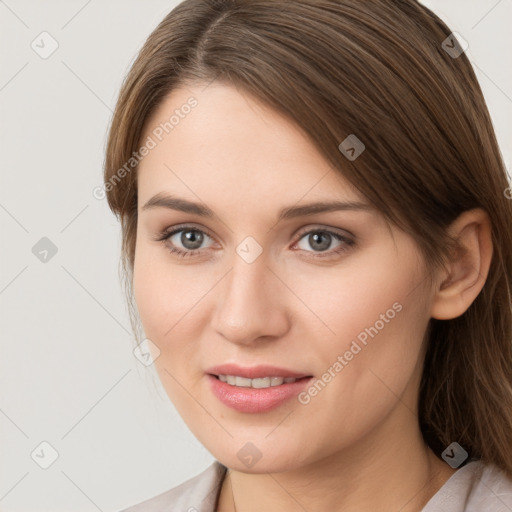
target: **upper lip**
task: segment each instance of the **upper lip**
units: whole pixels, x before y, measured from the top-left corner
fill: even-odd
[[[267,377],[289,377],[296,378],[311,377],[311,375],[269,365],[260,365],[249,367],[242,367],[235,364],[224,364],[208,368],[205,372],[214,375],[233,375],[253,379]]]

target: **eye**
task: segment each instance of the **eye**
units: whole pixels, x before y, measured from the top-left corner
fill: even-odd
[[[327,229],[315,229],[300,233],[299,238],[293,247],[298,246],[303,251],[310,253],[311,257],[327,258],[348,251],[355,243],[353,240],[337,232]],[[177,226],[159,234],[155,240],[164,243],[169,252],[179,257],[192,257],[201,255],[202,252],[212,246],[202,247],[208,239],[213,240],[213,238],[204,231],[200,229],[190,226]],[[308,246],[314,250],[308,250]]]
[[[327,257],[347,251],[354,245],[354,241],[347,237],[339,233],[325,229],[314,229],[301,234],[299,241],[295,244],[302,250],[309,252],[316,252],[319,254],[313,254],[313,257]],[[332,246],[334,242],[335,245],[338,241],[338,245],[333,249]],[[313,251],[308,250],[307,246],[313,248]]]
[[[170,252],[180,257],[194,256],[200,253],[201,246],[206,239],[212,239],[209,235],[202,230],[188,226],[181,226],[168,231],[162,232],[156,240],[164,243]]]

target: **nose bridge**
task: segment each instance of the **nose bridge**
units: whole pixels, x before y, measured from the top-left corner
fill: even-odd
[[[278,280],[268,267],[268,259],[262,253],[252,261],[237,253],[232,258],[232,267],[218,291],[216,299],[216,307],[213,324],[215,329],[228,340],[239,343],[246,343],[263,336],[280,336],[287,327],[286,314],[284,303],[280,298],[280,292]]]

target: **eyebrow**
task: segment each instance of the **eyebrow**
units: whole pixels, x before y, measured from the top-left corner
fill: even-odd
[[[366,203],[355,201],[321,201],[300,206],[285,207],[279,211],[278,217],[278,221],[297,217],[314,215],[319,213],[335,211],[373,211],[374,207]],[[205,205],[169,195],[158,193],[147,201],[141,209],[146,210],[159,207],[175,210],[210,218],[214,216],[214,212]]]

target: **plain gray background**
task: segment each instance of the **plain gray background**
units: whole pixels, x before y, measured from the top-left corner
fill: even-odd
[[[0,512],[116,511],[167,490],[205,469],[214,459],[189,432],[162,389],[152,367],[145,367],[133,356],[133,339],[118,276],[120,229],[105,200],[96,200],[91,191],[102,183],[102,166],[107,130],[122,79],[149,33],[178,2],[169,0],[106,0],[56,1],[0,0],[0,41],[2,52],[0,71],[1,167],[0,210],[1,242],[0,306],[1,310],[0,383]],[[481,83],[508,168],[512,144],[512,86],[511,47],[512,0],[429,0],[424,2],[469,43],[468,54]],[[49,56],[43,54],[58,44],[57,49]]]

